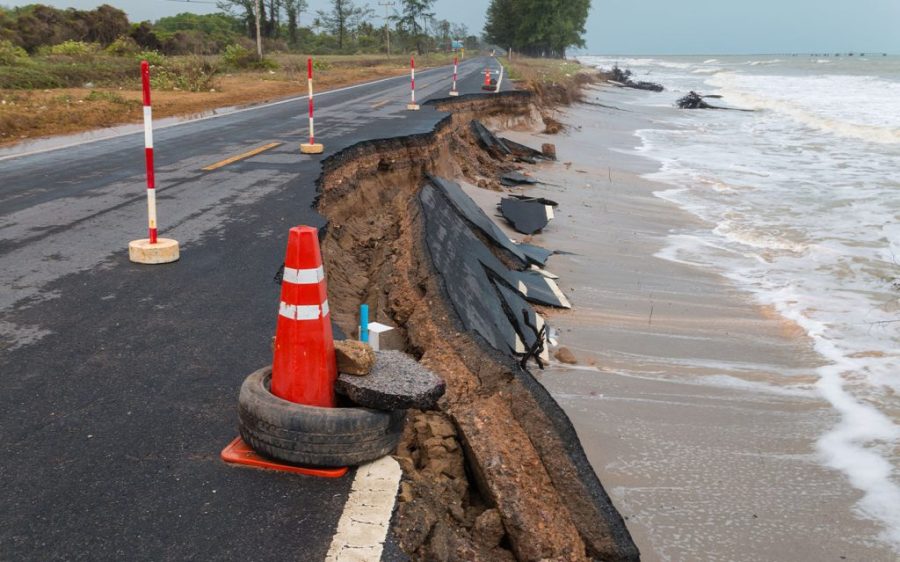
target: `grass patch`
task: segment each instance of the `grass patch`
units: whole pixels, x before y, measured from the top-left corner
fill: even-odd
[[[574,61],[556,59],[532,58],[515,56],[512,61],[503,58],[499,59],[510,79],[519,82],[521,86],[535,93],[538,98],[539,103],[547,107],[559,105],[568,105],[582,99],[582,89],[587,84],[597,82],[601,76],[599,72]]]

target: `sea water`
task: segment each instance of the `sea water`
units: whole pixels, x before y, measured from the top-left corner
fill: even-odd
[[[850,56],[662,57],[581,57],[582,62],[608,69],[615,64],[633,71],[635,79],[662,83],[667,91],[642,95],[632,105],[669,106],[690,90],[723,96],[709,104],[754,110],[750,112],[706,110],[673,111],[652,128],[639,131],[641,154],[659,162],[661,168],[650,176],[673,187],[656,193],[702,218],[708,227],[671,233],[658,257],[716,270],[805,329],[822,360],[814,388],[838,412],[840,421],[819,438],[817,447],[822,463],[845,474],[851,484],[863,493],[856,512],[883,524],[882,538],[900,551],[900,56]],[[783,373],[787,385],[794,373]]]

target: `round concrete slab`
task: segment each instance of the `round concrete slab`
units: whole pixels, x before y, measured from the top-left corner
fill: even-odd
[[[335,385],[336,392],[346,396],[361,406],[383,410],[395,410],[413,408],[426,410],[434,408],[437,401],[445,393],[445,383],[441,378],[421,365],[410,356],[398,351],[377,351],[375,365],[368,376],[357,376],[341,373]]]
[[[129,242],[129,258],[131,262],[146,264],[159,264],[170,263],[178,260],[180,256],[179,245],[177,241],[165,238],[158,238],[156,243],[151,243],[149,239],[140,239]]]

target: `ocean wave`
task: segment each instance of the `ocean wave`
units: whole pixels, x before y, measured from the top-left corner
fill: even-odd
[[[739,244],[757,249],[786,251],[798,254],[805,252],[808,246],[804,243],[798,242],[782,237],[775,236],[771,228],[760,228],[726,219],[721,222],[713,229],[714,233]]]
[[[881,144],[900,144],[900,83],[883,80],[873,77],[842,76],[790,78],[777,76],[747,76],[732,72],[714,74],[709,80],[730,103],[738,106],[759,110],[769,110],[783,114],[811,128],[838,135]]]
[[[863,496],[857,505],[862,514],[883,524],[885,528],[880,537],[900,552],[900,486],[893,479],[894,467],[885,455],[890,453],[890,448],[900,442],[900,426],[869,402],[857,399],[848,389],[847,374],[867,369],[869,359],[853,358],[835,342],[826,337],[827,326],[803,313],[797,300],[789,299],[775,303],[779,313],[801,326],[813,339],[816,351],[831,362],[816,370],[819,377],[816,387],[821,394],[841,415],[841,420],[818,440],[817,447],[826,465],[846,474],[852,485],[863,492]],[[880,450],[878,444],[888,444],[888,451]]]

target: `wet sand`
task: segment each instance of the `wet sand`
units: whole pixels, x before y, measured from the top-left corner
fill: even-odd
[[[566,111],[562,120],[571,126],[567,133],[551,136],[511,130],[504,135],[534,147],[545,141],[556,143],[560,162],[533,167],[534,175],[547,183],[516,191],[558,200],[557,218],[532,242],[564,253],[551,257],[547,269],[560,276],[558,283],[575,308],[570,311],[544,310],[551,325],[559,329],[560,344],[572,350],[580,363],[572,367],[556,363],[537,376],[571,417],[594,468],[624,517],[645,560],[841,560],[894,561],[898,555],[877,539],[881,527],[856,515],[853,506],[860,497],[841,474],[819,465],[815,442],[838,418],[812,387],[820,360],[799,328],[753,300],[713,272],[653,257],[666,246],[666,235],[698,226],[697,219],[652,194],[668,187],[639,177],[657,166],[629,152],[639,142],[632,132],[650,126],[670,109],[627,105],[637,98],[626,90],[592,90],[592,101],[631,110],[619,111],[581,104]],[[467,191],[493,216],[500,194],[467,186]]]

